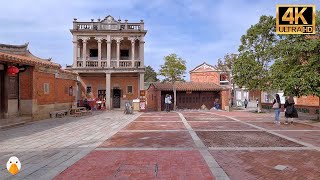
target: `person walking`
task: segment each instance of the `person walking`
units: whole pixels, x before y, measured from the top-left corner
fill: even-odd
[[[280,114],[281,104],[280,97],[277,93],[276,96],[275,100],[274,98],[272,109],[273,107],[275,114],[275,124],[281,125],[280,124]]]
[[[245,108],[247,108],[248,102],[246,98],[244,101]]]
[[[168,95],[168,112],[170,112],[171,107],[172,99],[171,95]]]
[[[288,118],[292,119],[291,120],[291,124],[293,124],[293,118],[298,118],[298,113],[294,105],[295,104],[294,100],[292,96],[288,96],[286,101],[285,102],[284,106],[285,110],[285,115],[286,121],[285,119],[285,124],[288,124],[289,123]]]
[[[167,113],[168,111],[168,96],[170,95],[166,94],[165,99],[165,109]]]

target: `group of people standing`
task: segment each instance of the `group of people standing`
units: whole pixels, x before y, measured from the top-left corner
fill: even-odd
[[[298,118],[298,113],[294,105],[295,104],[294,100],[292,96],[288,96],[286,100],[284,105],[285,117],[286,119],[284,124],[289,124],[289,117],[291,121],[291,124],[293,124],[293,118]],[[273,107],[275,114],[275,124],[281,125],[280,124],[280,114],[281,104],[280,97],[277,93],[276,96],[275,100],[274,98],[272,109]]]

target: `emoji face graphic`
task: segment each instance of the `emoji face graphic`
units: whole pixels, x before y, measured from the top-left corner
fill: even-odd
[[[11,157],[10,157],[6,165],[8,171],[13,175],[17,174],[20,171],[21,167],[21,163],[17,157],[13,156]]]

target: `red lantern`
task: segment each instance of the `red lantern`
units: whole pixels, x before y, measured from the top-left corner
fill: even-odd
[[[9,66],[7,70],[7,73],[10,75],[14,75],[18,73],[19,71],[19,69],[17,67],[13,66]]]

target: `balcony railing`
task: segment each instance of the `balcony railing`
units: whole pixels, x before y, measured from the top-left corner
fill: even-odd
[[[124,23],[120,22],[108,24],[103,22],[80,22],[74,21],[73,24],[73,29],[76,30],[125,30],[136,31],[140,31],[144,30],[144,24],[143,22],[137,23]]]
[[[86,67],[98,67],[98,61],[86,61]]]
[[[79,68],[108,68],[108,61],[104,60],[99,61],[95,60],[85,60],[87,61],[81,60],[77,60],[77,62],[76,67]],[[120,60],[119,62],[116,60],[112,60],[111,59],[109,68],[137,68],[142,67],[141,61],[137,60],[135,60],[134,59],[133,64],[131,60]]]

